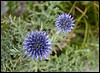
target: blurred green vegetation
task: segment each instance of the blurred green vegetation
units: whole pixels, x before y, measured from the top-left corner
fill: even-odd
[[[67,72],[76,71],[74,72],[91,71],[91,70],[95,71],[99,64],[99,2],[97,1],[8,1],[7,5],[9,9],[7,13],[1,18],[1,71],[4,72],[26,72],[24,71],[31,72]],[[55,52],[56,50],[56,55],[52,50],[52,53],[48,59],[46,60],[35,62],[35,61],[28,58],[23,54],[22,46],[23,38],[25,38],[26,34],[30,32],[31,31],[35,31],[36,29],[46,31],[49,36],[49,38],[54,38],[56,39],[52,41],[52,48]],[[74,17],[75,21],[75,25],[74,29],[71,33],[67,34],[59,33],[59,35],[55,34],[57,32],[54,22],[55,24],[56,17],[62,13],[68,13],[72,15]]]

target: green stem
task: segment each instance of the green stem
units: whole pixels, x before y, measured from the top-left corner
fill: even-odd
[[[53,42],[54,43],[55,43],[57,38],[58,38],[60,32],[59,31],[57,32],[52,36]]]
[[[82,48],[84,45],[86,41],[88,30],[88,24],[86,20],[86,19],[83,20],[87,23],[85,23],[86,30],[85,28],[84,38],[83,42],[80,48]]]
[[[39,62],[37,60],[36,65],[36,72],[38,72],[38,64]]]
[[[56,43],[56,39],[57,39],[59,35],[59,31],[55,33],[52,37],[52,44],[55,44]],[[53,50],[57,55],[57,53],[53,48]]]

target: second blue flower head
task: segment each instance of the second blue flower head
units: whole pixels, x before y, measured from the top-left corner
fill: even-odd
[[[60,15],[56,18],[56,20],[55,25],[60,32],[67,33],[71,32],[73,30],[73,26],[76,24],[74,24],[75,20],[74,21],[72,16],[71,18],[71,15],[64,13]]]

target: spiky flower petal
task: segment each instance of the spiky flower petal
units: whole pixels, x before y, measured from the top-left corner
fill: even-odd
[[[67,33],[71,32],[73,30],[73,26],[76,24],[74,24],[75,20],[74,21],[72,16],[71,18],[71,15],[64,13],[60,15],[56,18],[56,20],[55,25],[60,32]]]
[[[40,31],[40,34],[36,29],[36,32],[33,32],[33,31],[29,34],[27,34],[28,37],[24,39],[25,41],[23,43],[24,47],[23,45],[23,49],[26,51],[23,53],[27,54],[28,57],[31,56],[33,60],[34,57],[37,61],[40,57],[40,60],[42,60],[42,59],[47,57],[47,55],[48,57],[51,49],[51,45],[52,45],[50,41],[50,40],[46,34],[46,32]]]

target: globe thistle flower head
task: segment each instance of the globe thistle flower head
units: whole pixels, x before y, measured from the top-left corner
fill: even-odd
[[[73,30],[73,26],[76,24],[74,24],[75,20],[74,21],[72,16],[71,18],[71,15],[64,13],[60,15],[56,18],[56,20],[55,25],[60,32],[67,33],[71,32]]]
[[[36,32],[33,32],[33,31],[29,34],[26,35],[29,37],[25,38],[25,41],[23,43],[24,47],[23,45],[23,49],[26,51],[23,53],[27,54],[28,57],[31,56],[33,60],[35,58],[37,62],[38,59],[42,60],[44,58],[48,57],[51,49],[51,45],[52,45],[50,40],[46,34],[46,32],[40,31],[40,34],[36,29]]]

